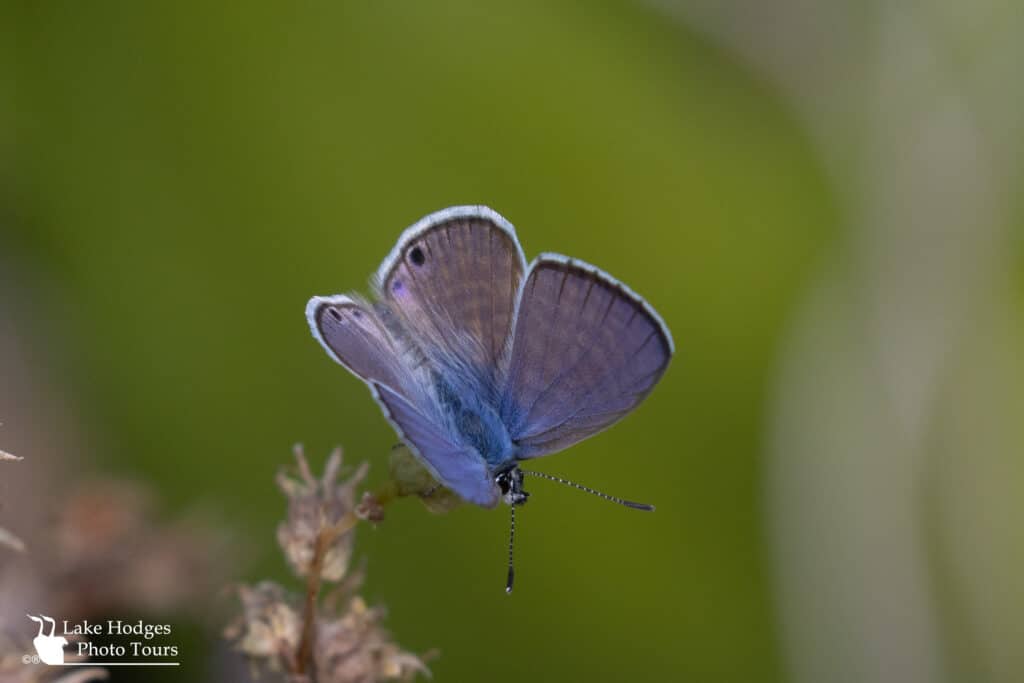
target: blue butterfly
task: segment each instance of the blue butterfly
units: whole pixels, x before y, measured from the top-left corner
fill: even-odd
[[[528,265],[512,224],[485,206],[459,206],[432,213],[405,230],[373,278],[374,301],[351,294],[312,298],[305,309],[311,332],[331,357],[367,384],[396,433],[434,477],[467,501],[490,509],[503,499],[513,510],[529,497],[523,489],[523,473],[560,481],[634,508],[649,509],[653,507],[608,496],[552,476],[521,470],[519,462],[560,451],[605,429],[633,410],[653,389],[666,370],[675,347],[664,321],[640,296],[598,268],[558,254],[542,254]],[[511,561],[507,589],[512,590]]]

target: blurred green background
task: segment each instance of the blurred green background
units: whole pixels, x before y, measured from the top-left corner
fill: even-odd
[[[329,360],[310,336],[302,311],[310,295],[361,290],[402,229],[427,213],[453,204],[486,203],[514,222],[528,256],[553,250],[596,263],[646,297],[671,326],[678,352],[660,387],[617,428],[537,464],[538,468],[659,507],[654,515],[637,514],[541,481],[518,521],[517,592],[503,594],[507,512],[464,508],[436,517],[411,500],[399,501],[376,530],[360,529],[357,552],[368,561],[367,599],[388,606],[388,625],[405,649],[442,652],[430,665],[437,681],[1009,681],[1023,678],[1024,609],[1022,331],[1021,150],[1020,17],[942,5],[826,3],[532,2],[515,3],[24,3],[9,9],[9,92],[3,101],[0,324],[34,350],[30,379],[53,388],[60,421],[22,385],[4,387],[1,446],[54,469],[138,479],[153,487],[171,512],[199,506],[218,511],[248,550],[231,563],[232,579],[290,578],[272,537],[285,505],[271,478],[301,441],[318,469],[331,446],[342,444],[349,464],[369,460],[372,482],[383,481],[393,434],[362,384]],[[74,421],[77,452],[47,450],[13,414],[17,406],[40,423]],[[217,638],[196,636],[183,655],[182,681],[210,676]],[[0,355],[0,377],[14,377],[13,357]],[[20,486],[9,468],[1,496]]]

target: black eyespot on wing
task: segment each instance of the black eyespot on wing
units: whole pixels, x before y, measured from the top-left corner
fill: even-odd
[[[425,256],[422,250],[419,246],[415,246],[417,247],[413,247],[409,253],[409,257],[412,263],[416,266],[422,266],[425,262]]]
[[[332,307],[327,307],[326,311],[331,317],[337,321],[341,321],[342,317],[338,310]]]

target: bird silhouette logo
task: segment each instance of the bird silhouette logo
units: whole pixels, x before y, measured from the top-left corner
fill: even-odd
[[[41,661],[49,665],[64,665],[64,647],[69,643],[65,637],[55,635],[55,620],[45,615],[35,616],[28,614],[30,619],[39,623],[39,632],[33,640],[33,644]],[[44,620],[50,623],[50,635],[44,635]]]

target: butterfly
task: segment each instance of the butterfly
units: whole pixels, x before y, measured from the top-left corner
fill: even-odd
[[[665,322],[645,300],[607,273],[580,260],[544,252],[528,264],[512,224],[486,206],[456,206],[432,213],[405,230],[372,279],[373,299],[353,294],[312,297],[305,311],[312,334],[332,358],[366,383],[396,433],[435,479],[465,500],[490,509],[503,500],[514,512],[530,495],[523,488],[524,473],[560,481],[630,507],[652,510],[652,506],[619,499],[553,476],[520,469],[520,462],[558,452],[607,428],[635,409],[650,393],[666,371],[675,347]],[[512,586],[511,539],[507,591]]]

